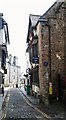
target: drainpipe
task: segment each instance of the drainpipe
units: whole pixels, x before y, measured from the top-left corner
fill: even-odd
[[[50,34],[51,30],[51,27],[48,23],[47,27],[48,26],[49,39],[49,101],[51,104],[52,100],[52,96],[53,92],[52,85],[51,72],[51,32]]]
[[[51,28],[50,25],[47,25],[48,27],[49,39],[49,82],[53,82],[51,80],[51,45],[50,32]]]

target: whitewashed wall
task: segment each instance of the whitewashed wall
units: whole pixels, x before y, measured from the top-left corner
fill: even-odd
[[[7,74],[5,76],[5,85],[9,85],[13,86],[13,83],[15,86],[17,82],[18,84],[19,79],[19,76],[21,72],[21,68],[17,66],[11,65],[8,63],[6,64],[7,70]],[[9,79],[10,79],[10,80],[9,81]]]

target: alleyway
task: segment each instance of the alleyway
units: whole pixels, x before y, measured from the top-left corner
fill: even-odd
[[[33,119],[32,120],[36,119],[40,120],[38,119],[45,120],[47,119],[38,111],[34,109],[28,101],[28,99],[27,101],[21,92],[20,94],[20,91],[16,88],[11,88],[9,91],[8,95],[9,97],[8,104],[7,108],[5,112],[5,119],[8,120],[12,119],[13,120],[13,119],[18,120],[19,120],[23,119],[21,120],[26,119],[24,120],[28,119],[27,120]]]

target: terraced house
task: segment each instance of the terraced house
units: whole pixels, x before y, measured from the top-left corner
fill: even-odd
[[[40,16],[38,15],[32,15],[32,13],[29,17],[29,24],[28,28],[27,43],[28,43],[27,52],[29,52],[29,56],[30,64],[31,66],[29,70],[31,71],[29,71],[30,77],[30,83],[32,91],[32,92],[35,96],[38,91],[39,93],[39,61],[38,46],[38,40],[37,31],[36,27],[35,27]]]
[[[3,18],[3,14],[1,12],[0,14],[0,94],[4,94],[4,78],[6,73],[7,75],[6,62],[6,58],[8,54],[7,47],[8,44],[10,43],[9,38],[8,24],[7,23]]]
[[[38,78],[39,82],[39,88],[40,96],[41,100],[47,104],[52,100],[50,99],[56,99],[62,101],[65,99],[66,89],[66,48],[66,41],[65,43],[66,35],[66,2],[60,2],[56,1],[43,15],[39,17],[37,22],[34,27],[36,30],[36,31],[38,42],[36,51],[38,51],[38,59],[34,59],[34,62],[37,62],[38,60],[39,58],[38,66],[38,68],[36,63],[35,65],[38,70],[36,72],[35,82],[36,82]],[[34,35],[32,31],[32,34],[29,34],[31,30],[29,26],[28,33],[27,41],[28,45],[29,53],[30,56],[30,43],[36,42],[36,39],[33,39]],[[31,57],[33,61],[33,56],[31,56]],[[31,65],[33,64],[30,61]],[[30,23],[32,26],[31,22]],[[34,68],[33,65],[32,67]],[[30,39],[31,37],[32,39]],[[32,71],[32,68],[31,69]],[[32,74],[31,75],[32,77]],[[31,79],[32,81],[32,78]]]
[[[21,68],[18,64],[18,60],[17,56],[13,56],[10,54],[9,53],[8,60],[6,63],[7,73],[5,76],[5,86],[8,86],[15,87],[17,83],[19,85],[20,80]]]

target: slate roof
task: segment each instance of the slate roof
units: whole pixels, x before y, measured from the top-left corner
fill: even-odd
[[[42,16],[38,15],[36,15],[30,14],[29,17],[29,22],[28,29],[27,40],[28,43],[29,39],[29,34],[33,27],[34,28],[35,28],[40,20],[42,22],[47,22],[49,20],[46,18],[50,18],[48,17],[53,18],[54,17],[55,19],[56,14],[64,2],[62,0],[58,0],[55,2],[54,3]],[[62,1],[62,2],[61,3],[61,1]]]
[[[64,2],[62,0],[58,0],[55,2],[54,3],[42,16],[41,15],[36,25],[36,27],[38,23],[41,22],[46,22],[44,23],[48,22],[49,17],[50,19],[53,18],[55,19],[56,17],[56,15],[60,8],[63,4]],[[60,2],[59,3],[59,1],[60,1]],[[61,1],[62,1],[62,2],[61,3]]]
[[[38,21],[38,20],[40,17],[40,15],[34,15],[30,14],[29,19],[31,22],[31,27],[34,27]]]
[[[41,17],[46,18],[50,18],[48,17],[52,18],[49,16],[52,16],[56,15],[56,14],[64,2],[58,2],[58,0],[55,2],[54,3]]]
[[[30,41],[29,40],[29,34],[32,29],[35,28],[36,24],[37,24],[38,20],[40,17],[40,15],[36,15],[30,14],[29,17],[29,21],[28,28],[27,41],[26,42]]]

